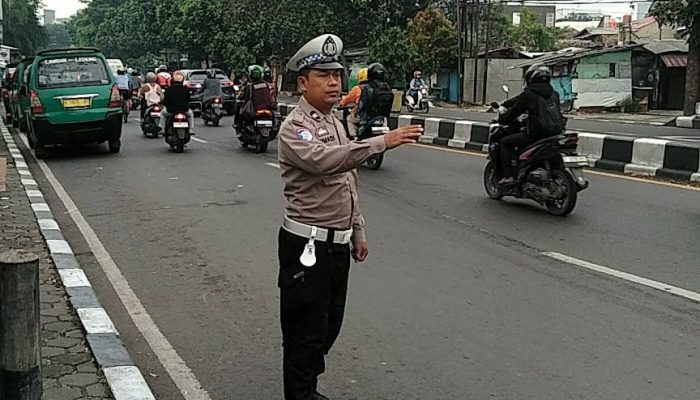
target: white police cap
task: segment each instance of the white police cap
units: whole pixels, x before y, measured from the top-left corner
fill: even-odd
[[[311,40],[301,47],[289,61],[287,65],[287,70],[291,71],[298,72],[305,68],[328,70],[344,69],[343,65],[339,61],[339,57],[343,49],[343,42],[338,36],[331,34],[324,34]]]

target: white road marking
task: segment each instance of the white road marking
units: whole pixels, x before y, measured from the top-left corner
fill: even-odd
[[[555,252],[543,252],[542,254],[548,257],[574,265],[622,279],[638,284],[646,286],[665,292],[680,296],[700,303],[700,293],[698,293],[664,283],[641,277],[589,262],[567,256],[563,254]]]
[[[88,334],[98,334],[109,333],[118,334],[118,333],[110,318],[104,309],[100,307],[101,308],[79,308],[77,312]]]
[[[276,163],[270,162],[271,163],[266,163],[265,165],[275,168],[280,169],[280,165]]]
[[[33,211],[50,211],[48,204],[44,203],[33,203],[35,204],[31,204],[31,209],[32,207]]]
[[[80,231],[132,320],[147,342],[184,397],[189,400],[211,400],[209,394],[204,390],[194,374],[160,330],[155,323],[131,288],[128,282],[76,205],[47,165],[43,160],[37,160],[37,163],[67,210],[72,219]],[[125,381],[133,381],[139,370],[134,367],[129,379],[124,378]],[[130,399],[129,393],[123,393],[120,398],[116,393],[114,398],[121,399]],[[107,371],[114,368],[105,368],[105,376],[112,373]],[[26,136],[21,135],[22,140],[28,145]]]
[[[197,137],[191,137],[191,139],[197,142],[202,143],[208,143],[208,141],[201,139]]]

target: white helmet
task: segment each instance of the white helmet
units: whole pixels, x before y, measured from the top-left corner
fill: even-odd
[[[132,67],[128,67],[130,68],[127,68],[127,73],[129,74],[133,74],[134,70]]]

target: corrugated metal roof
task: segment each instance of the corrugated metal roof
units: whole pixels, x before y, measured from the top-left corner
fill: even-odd
[[[665,66],[671,68],[683,68],[687,67],[687,54],[664,54],[660,56]]]
[[[688,43],[684,40],[656,40],[643,44],[643,48],[654,54],[661,54],[675,52],[687,53],[689,49]]]

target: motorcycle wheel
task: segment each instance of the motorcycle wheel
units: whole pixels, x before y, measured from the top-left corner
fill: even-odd
[[[425,112],[426,114],[429,113],[430,109],[430,105],[427,101],[425,104]]]
[[[219,118],[214,118],[212,122],[212,126],[217,127],[220,125],[220,121]]]
[[[268,142],[266,138],[262,136],[258,136],[255,147],[255,152],[260,154],[261,153],[265,153],[267,150],[268,146]]]
[[[551,172],[552,180],[561,188],[563,196],[561,199],[551,200],[545,202],[545,207],[550,214],[557,216],[566,216],[572,212],[576,204],[578,191],[576,185],[576,183],[570,174],[561,170],[553,170]]]
[[[383,162],[384,158],[384,153],[380,153],[372,156],[368,158],[365,162],[366,165],[368,169],[374,170],[378,170],[381,166]]]
[[[152,138],[158,138],[159,133],[158,128],[153,128],[152,133],[151,131]]]
[[[486,166],[484,170],[484,175],[483,177],[485,190],[488,196],[492,199],[499,200],[504,196],[500,187],[498,183],[498,177],[496,173],[493,161],[489,161]]]
[[[175,152],[178,153],[183,153],[185,144],[184,141],[180,140],[179,139],[177,143],[175,146]]]

